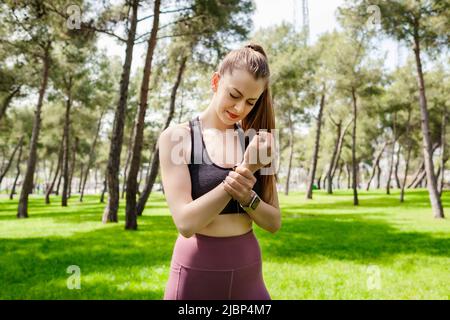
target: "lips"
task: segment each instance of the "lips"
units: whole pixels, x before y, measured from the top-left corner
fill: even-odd
[[[239,116],[232,113],[228,111],[227,112],[230,117],[230,118],[235,119],[237,119]]]

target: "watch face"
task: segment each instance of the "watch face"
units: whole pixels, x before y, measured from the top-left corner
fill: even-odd
[[[260,201],[260,198],[257,196],[251,205],[251,207],[253,210],[256,209],[256,208],[258,205]]]

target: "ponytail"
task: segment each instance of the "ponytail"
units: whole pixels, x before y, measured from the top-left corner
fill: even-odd
[[[254,129],[257,133],[260,129],[273,133],[275,128],[275,114],[273,108],[273,103],[269,83],[270,73],[267,56],[263,48],[259,45],[251,42],[242,48],[234,50],[228,53],[219,66],[219,74],[222,75],[229,71],[232,75],[232,70],[239,69],[248,71],[257,80],[261,78],[266,79],[266,84],[265,89],[255,104],[251,111],[242,121],[242,127],[245,132],[250,129]],[[260,197],[267,203],[273,204],[274,199],[273,186],[276,191],[276,183],[278,180],[276,173],[273,175],[261,175],[259,171],[263,193]],[[264,167],[269,167],[273,164],[270,163]],[[274,145],[271,152],[275,152]]]

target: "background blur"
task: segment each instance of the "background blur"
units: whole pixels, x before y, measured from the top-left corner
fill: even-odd
[[[235,0],[17,1],[0,2],[0,210],[0,299],[118,298],[162,299],[172,248],[177,233],[165,200],[159,171],[157,138],[166,127],[190,120],[207,107],[212,96],[208,81],[226,52],[254,40],[266,49],[271,69],[271,87],[279,136],[280,164],[277,184],[283,218],[283,229],[273,235],[256,228],[263,252],[266,284],[274,299],[449,299],[450,238],[448,217],[450,175],[448,167],[450,93],[449,62],[450,1],[320,0],[239,1]]]

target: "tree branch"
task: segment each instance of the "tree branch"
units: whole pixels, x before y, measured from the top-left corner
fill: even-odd
[[[106,34],[116,38],[117,39],[123,42],[127,42],[125,41],[127,40],[114,33],[110,30],[98,28],[91,23],[82,22],[81,20],[80,24],[81,28],[83,28]],[[61,12],[53,6],[49,4],[49,7],[50,11],[51,11],[64,18],[64,19],[68,19],[70,17],[66,14]]]
[[[194,9],[193,8],[193,6],[188,7],[179,9],[178,9],[163,11],[160,12],[160,14],[172,13],[179,12],[186,10]],[[137,22],[140,22],[153,17],[154,15],[152,14],[150,15],[137,20]]]

